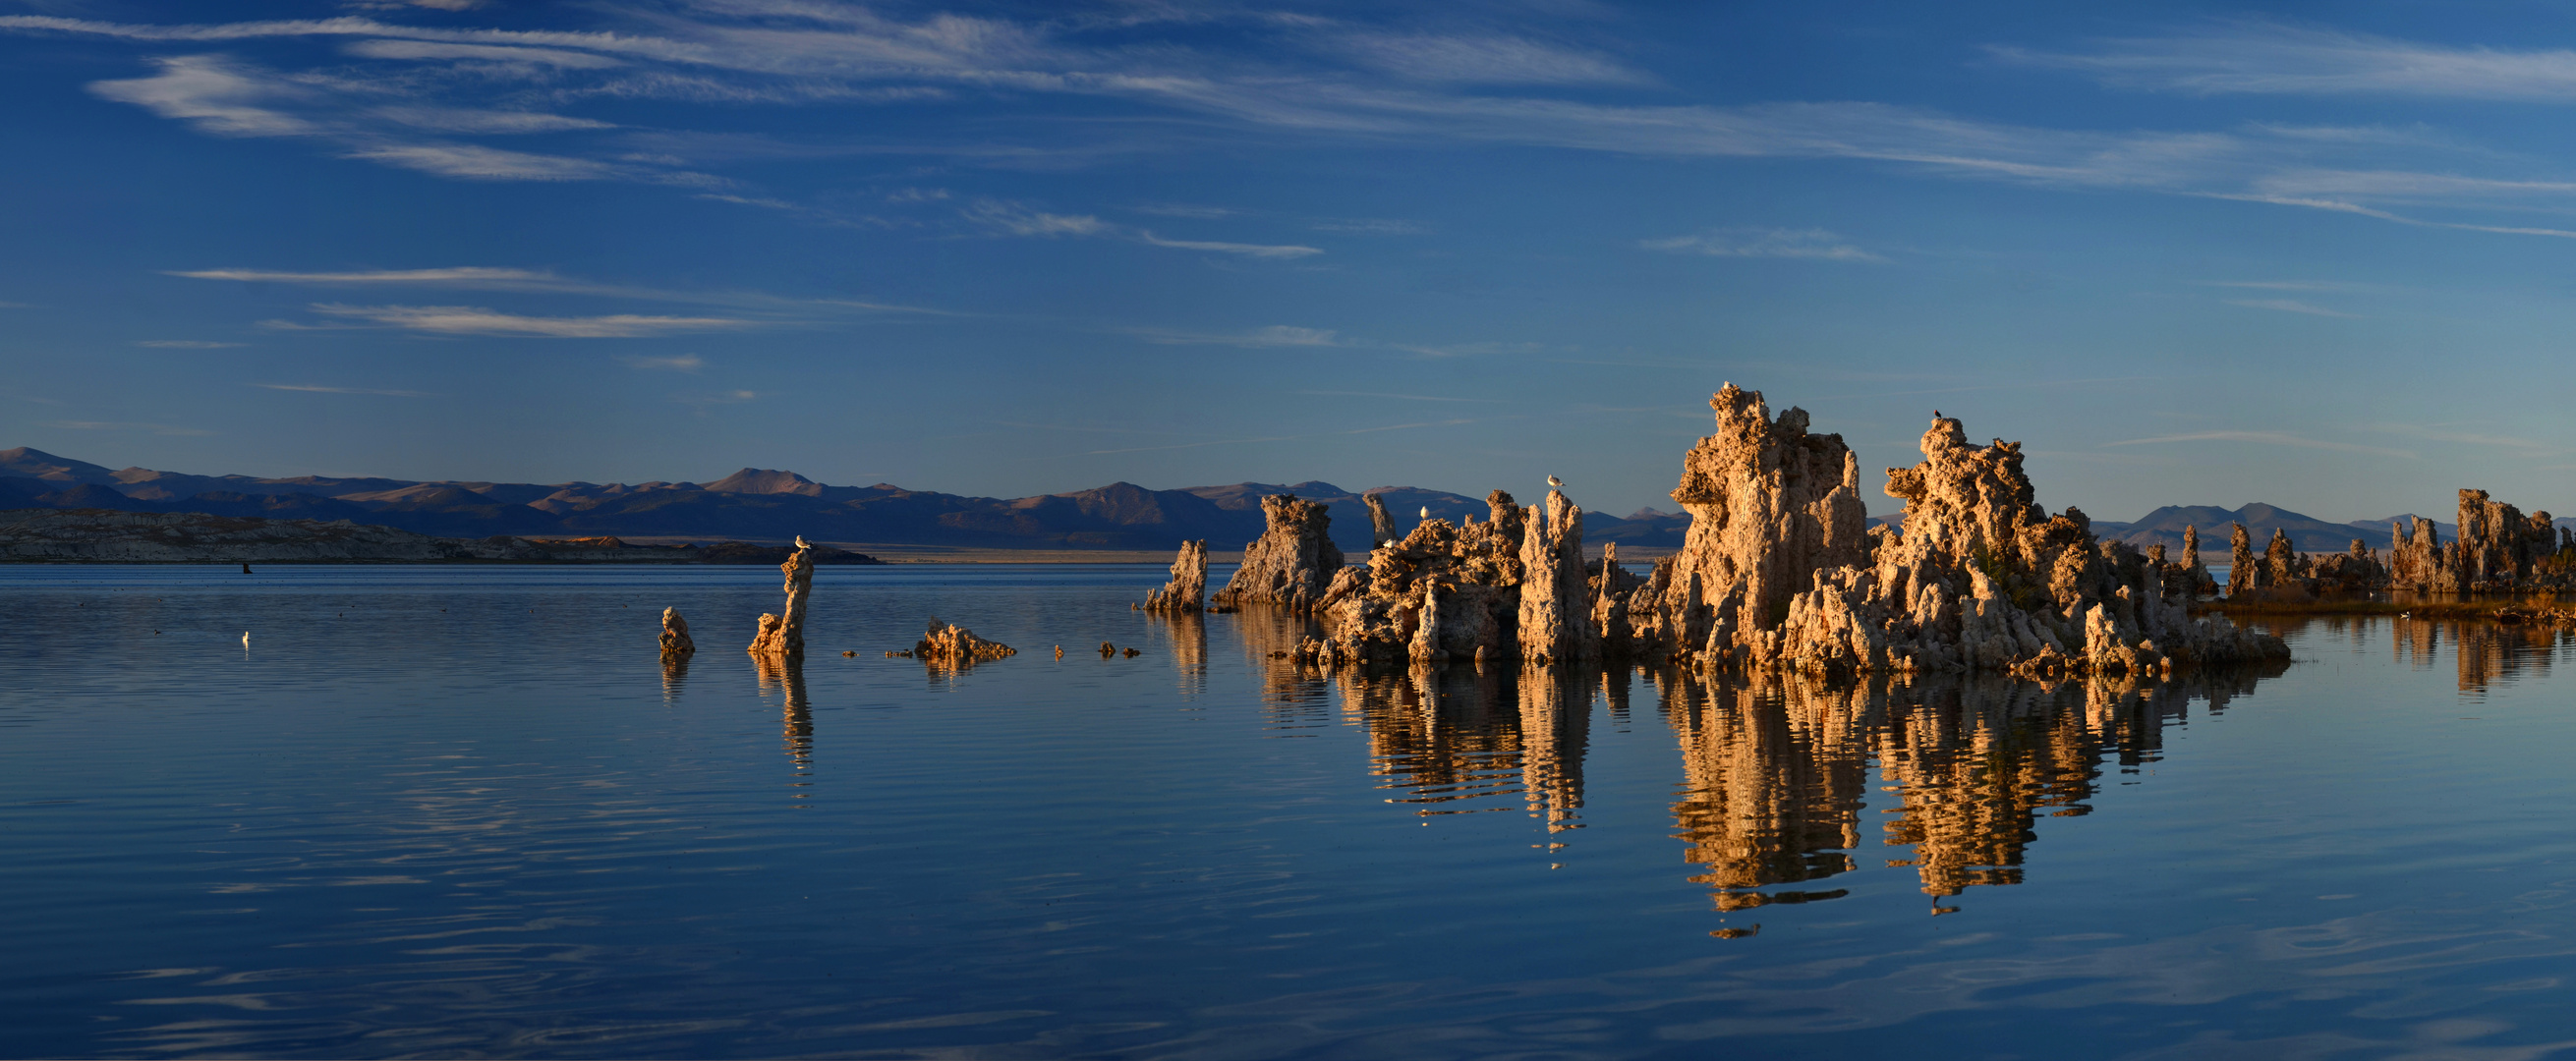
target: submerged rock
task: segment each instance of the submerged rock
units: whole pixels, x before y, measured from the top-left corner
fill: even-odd
[[[1330,515],[1325,505],[1284,494],[1265,497],[1262,503],[1267,529],[1260,539],[1247,545],[1242,563],[1219,597],[1219,604],[1233,606],[1251,602],[1284,605],[1300,612],[1311,611],[1323,600],[1334,576],[1346,566],[1343,553],[1329,538]]]
[[[1196,613],[1204,609],[1206,574],[1206,542],[1202,540],[1183,541],[1176,559],[1170,569],[1171,579],[1164,587],[1152,593],[1141,609],[1149,612]]]

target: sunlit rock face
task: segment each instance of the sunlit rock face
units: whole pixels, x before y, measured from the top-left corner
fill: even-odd
[[[1171,578],[1164,587],[1153,592],[1143,607],[1144,611],[1168,613],[1197,613],[1204,609],[1206,577],[1206,542],[1202,540],[1184,541],[1170,570]]]
[[[1778,631],[1794,595],[1808,589],[1815,569],[1859,565],[1867,557],[1866,508],[1860,497],[1856,459],[1839,435],[1808,433],[1808,414],[1794,407],[1772,418],[1761,394],[1728,384],[1711,398],[1717,428],[1684,455],[1682,478],[1671,496],[1694,517],[1682,550],[1662,563],[1628,611],[1636,649],[1645,653],[1731,653],[1735,644]]]
[[[1600,657],[1599,631],[1592,622],[1591,594],[1583,562],[1581,512],[1560,490],[1551,490],[1544,502],[1543,520],[1531,522],[1522,536],[1520,558],[1522,573],[1516,619],[1517,642],[1523,660],[1533,663],[1574,663]]]
[[[1761,394],[1728,385],[1711,398],[1717,429],[1688,452],[1675,498],[1695,517],[1684,547],[1641,580],[1618,568],[1614,554],[1583,561],[1581,510],[1557,490],[1534,512],[1496,491],[1487,524],[1427,520],[1402,540],[1375,549],[1366,567],[1341,570],[1314,600],[1326,634],[1304,639],[1291,656],[1320,665],[1514,657],[1528,664],[1570,664],[1605,658],[1692,661],[1711,669],[1789,669],[1826,674],[1997,671],[2033,676],[2159,672],[2174,665],[2285,658],[2279,639],[2187,612],[2191,601],[2214,586],[2198,561],[2196,533],[2181,563],[2097,537],[2079,509],[2051,515],[2037,503],[2018,442],[1969,443],[1959,420],[1936,416],[1921,441],[1922,462],[1888,471],[1887,492],[1907,505],[1900,528],[1868,528],[1855,457],[1838,435],[1810,433],[1807,413],[1793,407],[1773,417]],[[2258,563],[2238,530],[2237,579],[2312,585],[2321,580],[2283,539]],[[1283,511],[1257,548],[1279,558],[1306,540]],[[2337,578],[2368,583],[2377,565],[2365,554],[2334,562]],[[1254,585],[1282,584],[1274,558]]]
[[[1278,604],[1300,611],[1313,610],[1324,597],[1336,573],[1344,568],[1344,556],[1329,538],[1330,517],[1325,505],[1284,494],[1262,499],[1266,528],[1262,538],[1247,545],[1243,562],[1219,597],[1220,604]]]
[[[2126,543],[2099,541],[2078,509],[2051,516],[2037,504],[2018,443],[1969,444],[1958,419],[1937,416],[1921,441],[1922,463],[1888,472],[1887,493],[1907,502],[1902,528],[1866,531],[1853,460],[1838,436],[1809,434],[1805,413],[1793,408],[1772,420],[1760,395],[1728,386],[1713,398],[1719,430],[1692,450],[1676,497],[1696,516],[1688,544],[1649,585],[1660,596],[1657,635],[1697,654],[1704,666],[1779,668],[1828,673],[1984,670],[2038,675],[2139,672],[2184,663],[2278,658],[2287,652],[2276,637],[2237,629],[2224,618],[2191,618],[2188,580],[2166,587],[2175,566],[2155,563]]]
[[[694,654],[694,643],[689,633],[686,621],[674,607],[667,607],[662,617],[662,630],[659,640],[660,652],[666,657],[685,657]]]
[[[1393,518],[1378,495],[1368,493],[1364,498],[1372,523],[1371,547],[1381,546],[1397,537]]]
[[[916,657],[934,663],[953,666],[1004,658],[1016,654],[1016,650],[1004,644],[979,638],[966,628],[953,624],[945,624],[934,618],[928,622],[924,637],[916,645],[913,652]]]
[[[2464,589],[2510,589],[2530,583],[2563,581],[2565,563],[2553,563],[2559,553],[2570,546],[2569,535],[2555,527],[2551,515],[2543,510],[2525,517],[2516,506],[2491,500],[2485,490],[2461,489],[2458,496],[2459,549],[2453,579]]]
[[[1524,517],[1510,495],[1498,490],[1488,498],[1491,521],[1456,524],[1441,518],[1426,519],[1402,539],[1373,551],[1364,567],[1345,568],[1337,574],[1316,608],[1326,635],[1300,644],[1298,656],[1313,663],[1500,660],[1513,651],[1520,622]]]
[[[813,571],[813,553],[811,548],[803,546],[800,538],[799,547],[780,568],[785,580],[786,604],[781,615],[761,615],[755,641],[747,648],[752,655],[776,659],[801,658],[804,650],[802,631]]]

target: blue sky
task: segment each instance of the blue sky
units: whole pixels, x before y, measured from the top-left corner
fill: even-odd
[[[2043,504],[2129,520],[2153,505],[2270,502],[2333,520],[2449,510],[2461,485],[2525,506],[2576,512],[2569,356],[2576,295],[2576,14],[2539,4],[2043,5],[1150,4],[938,5],[759,0],[594,4],[459,0],[242,4],[0,0],[0,189],[0,439],[120,467],[529,481],[711,479],[748,464],[834,481],[1014,497],[1129,480],[1157,489],[1252,479],[1538,493],[1551,472],[1588,508],[1660,507],[1722,381],[1804,407],[1860,450],[1873,511],[1891,510],[1876,468],[1906,463],[1933,408],[2025,445]]]

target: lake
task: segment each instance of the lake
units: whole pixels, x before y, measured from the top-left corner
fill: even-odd
[[[1168,620],[1129,610],[1165,577],[1159,565],[931,565],[817,569],[803,667],[765,675],[741,649],[781,597],[774,568],[268,567],[0,567],[0,1055],[25,1056],[1712,1057],[2532,1057],[2576,1045],[2576,681],[2555,671],[2574,641],[2553,629],[2375,618],[2283,624],[2294,664],[2135,686],[1950,679],[1878,686],[1725,682],[1673,670],[1312,673],[1271,658],[1300,628],[1267,611]],[[896,657],[934,616],[1019,648],[1018,656],[955,672]],[[663,606],[686,614],[701,650],[668,670],[654,648]]]

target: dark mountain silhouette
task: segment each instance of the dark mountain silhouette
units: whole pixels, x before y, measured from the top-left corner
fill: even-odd
[[[208,476],[134,468],[115,470],[25,447],[0,451],[0,508],[91,508],[281,519],[349,520],[450,537],[624,536],[782,542],[800,534],[817,541],[993,548],[1165,550],[1182,540],[1206,538],[1216,550],[1236,550],[1262,533],[1261,498],[1288,492],[1327,505],[1336,544],[1356,556],[1372,545],[1365,495],[1378,495],[1401,531],[1410,531],[1425,510],[1454,522],[1487,513],[1485,498],[1401,485],[1353,491],[1322,481],[1281,484],[1251,482],[1160,491],[1122,482],[1083,491],[1007,499],[918,491],[883,483],[863,487],[826,485],[786,470],[745,468],[711,482],[526,484],[377,478]],[[2234,510],[2210,506],[2164,506],[2131,523],[2094,520],[2095,533],[2141,545],[2179,546],[2182,527],[2197,526],[2205,549],[2225,549],[2229,523],[2245,522],[2259,549],[2278,527],[2303,551],[2342,551],[2357,537],[2375,549],[2389,546],[2387,520],[2333,523],[2257,502]],[[1622,517],[1586,511],[1585,538],[1647,548],[1679,548],[1691,523],[1689,515],[1646,508]],[[1544,496],[1544,487],[1514,493],[1526,505]],[[2445,542],[2456,538],[2456,527],[2440,525]]]
[[[2252,503],[2233,510],[2210,506],[2164,506],[2129,524],[2119,538],[2141,548],[2158,543],[2179,550],[2184,526],[2196,527],[2203,550],[2224,550],[2230,546],[2231,525],[2240,522],[2247,527],[2253,548],[2259,552],[2268,544],[2276,529],[2287,533],[2295,549],[2308,552],[2340,552],[2348,549],[2352,541],[2359,538],[2368,548],[2385,549],[2391,545],[2388,524],[2342,523],[2326,521],[2263,503]]]
[[[100,509],[278,519],[347,520],[448,537],[607,535],[784,541],[802,533],[810,540],[1029,549],[1170,549],[1183,539],[1206,539],[1219,550],[1236,550],[1262,533],[1261,497],[1285,491],[1328,504],[1336,541],[1355,555],[1369,548],[1371,527],[1363,494],[1320,481],[1291,484],[1248,483],[1158,491],[1122,482],[1083,491],[1007,499],[910,490],[884,483],[861,487],[825,485],[786,470],[745,468],[711,482],[513,484],[472,481],[418,481],[371,477],[201,475],[136,468],[114,470],[28,448],[0,451],[0,508]],[[1689,517],[1647,510],[1626,518],[1586,512],[1586,537],[1642,546],[1679,546]],[[1488,511],[1483,498],[1412,487],[1371,487],[1408,531],[1424,509],[1453,521]]]

